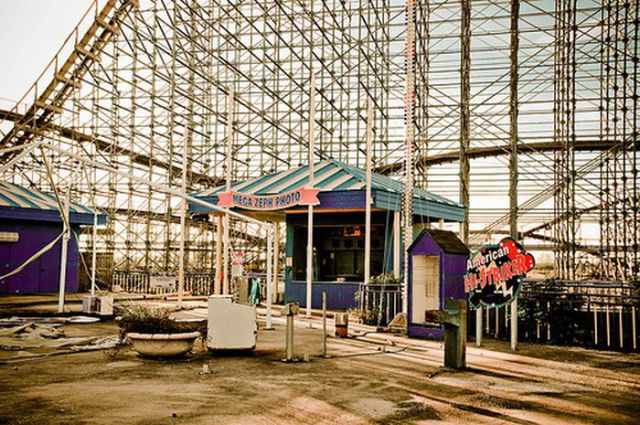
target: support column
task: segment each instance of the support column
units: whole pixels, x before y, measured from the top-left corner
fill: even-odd
[[[215,219],[216,221],[216,241],[215,264],[214,287],[214,293],[218,295],[222,294],[222,250],[223,228],[223,216],[218,214]]]
[[[407,248],[413,241],[413,218],[414,158],[415,127],[414,125],[415,91],[415,0],[408,0],[406,4],[406,23],[407,27],[405,48],[406,52],[405,128],[404,158],[405,178],[405,186],[403,200],[404,255],[404,274],[402,292],[402,312],[407,315],[408,309],[408,284],[410,271],[408,269],[409,260]]]
[[[510,143],[511,147],[509,168],[510,174],[509,199],[510,199],[510,234],[513,239],[519,240],[518,223],[518,85],[519,77],[518,73],[519,23],[519,16],[520,0],[511,0],[511,7],[510,74]],[[517,297],[511,302],[510,321],[511,319],[510,334],[510,344],[511,350],[516,351],[518,340],[518,302]]]
[[[67,272],[68,250],[68,242],[69,244],[71,230],[69,222],[69,211],[70,199],[71,185],[69,185],[65,198],[64,208],[63,230],[60,267],[59,285],[58,312],[61,313],[64,311],[66,276]],[[73,176],[71,178],[72,181]]]
[[[373,104],[371,100],[368,101],[367,118],[366,143],[366,184],[365,207],[365,243],[364,266],[364,284],[368,285],[370,281],[371,269],[370,271],[371,253],[371,215],[372,193],[371,183],[372,165],[372,153],[373,131]]]
[[[232,87],[229,91],[227,105],[228,110],[227,115],[227,145],[225,162],[226,166],[226,190],[228,193],[231,189],[232,169],[233,141],[233,130],[234,108],[234,92]],[[223,265],[222,269],[223,273],[223,294],[230,294],[229,268],[230,246],[230,219],[229,214],[225,214],[223,219],[224,237],[223,260]]]
[[[277,303],[279,294],[278,296],[279,291],[278,287],[279,265],[280,241],[280,223],[276,221],[274,224],[274,245],[273,268],[273,277],[272,288],[273,298]]]
[[[272,288],[271,284],[272,276],[272,257],[271,259],[273,253],[272,249],[273,245],[273,229],[268,225],[266,226],[267,238],[266,267],[267,265],[265,284],[266,282],[266,324],[265,329],[273,329],[272,324]]]
[[[470,50],[471,38],[471,0],[461,0],[461,88],[460,111],[459,177],[460,187],[460,203],[466,207],[464,215],[464,220],[460,225],[460,236],[464,243],[468,245],[469,239],[469,231],[470,169],[469,159],[467,154],[470,144],[470,82],[471,60]],[[481,346],[482,342],[482,323],[483,315],[482,308],[476,308],[476,346]]]
[[[313,205],[308,205],[308,217],[307,250],[306,273],[306,317],[311,318],[312,298],[313,262]],[[309,139],[308,143],[309,173],[308,187],[313,189],[314,181],[314,152],[315,130],[315,76],[312,71],[310,85],[309,114],[309,131],[308,135]]]
[[[464,220],[461,224],[461,238],[465,243],[469,243],[469,224],[470,176],[470,166],[467,152],[470,145],[470,82],[471,60],[470,54],[471,32],[471,0],[461,0],[461,89],[460,112],[460,133],[459,156],[460,167],[459,171],[460,193],[460,203],[466,207],[465,211]]]
[[[401,273],[401,222],[400,224],[401,215],[400,211],[394,211],[393,216],[393,273],[396,278],[400,277]]]

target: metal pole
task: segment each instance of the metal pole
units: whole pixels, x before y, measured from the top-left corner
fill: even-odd
[[[365,207],[365,242],[364,265],[364,284],[369,285],[371,271],[370,267],[371,257],[371,215],[372,193],[371,183],[372,171],[372,154],[373,132],[373,104],[370,99],[368,103],[367,118],[366,145],[366,184]]]
[[[92,250],[92,258],[91,281],[91,295],[94,296],[96,288],[96,272],[97,250],[97,235],[98,213],[94,204],[94,216],[92,234],[92,239],[93,243]]]
[[[286,316],[286,361],[292,361],[294,356],[294,316],[290,314]]]
[[[216,249],[214,284],[214,293],[218,295],[222,294],[222,250],[223,228],[223,215],[216,215],[216,244],[215,249]]]
[[[623,328],[623,308],[622,306],[618,306],[619,336],[619,344],[620,348],[623,348],[624,343]]]
[[[225,163],[226,165],[226,191],[231,191],[232,167],[233,143],[233,130],[234,108],[234,93],[233,88],[230,88],[228,96],[228,101],[227,106],[228,110],[227,119],[227,142]],[[229,270],[230,244],[230,219],[228,214],[225,214],[223,219],[224,235],[223,262],[223,294],[230,294]]]
[[[413,214],[414,170],[414,156],[415,128],[414,124],[415,100],[415,77],[414,73],[415,61],[415,0],[407,0],[406,5],[406,38],[405,42],[406,58],[405,131],[404,152],[405,184],[403,201],[404,251],[404,274],[402,292],[402,310],[403,314],[408,314],[408,290],[409,272],[408,268],[409,258],[407,247],[413,242]]]
[[[307,250],[306,273],[306,317],[311,318],[312,296],[313,262],[313,205],[308,205],[308,217]],[[314,181],[314,150],[315,128],[315,76],[312,71],[310,84],[309,113],[309,164],[309,178],[308,187],[313,189]]]
[[[460,100],[460,134],[459,153],[460,203],[465,206],[464,220],[461,224],[461,238],[465,244],[469,242],[469,213],[470,187],[470,167],[469,158],[467,152],[470,145],[470,89],[471,55],[470,49],[471,39],[471,0],[461,0],[461,33],[460,37],[461,47],[461,72],[460,87],[461,91]]]
[[[268,225],[266,229],[267,233],[267,256],[266,261],[267,265],[266,276],[266,309],[267,307],[266,316],[266,325],[265,329],[273,329],[272,324],[272,287],[271,283],[272,279],[272,257],[273,253],[272,249],[273,241],[273,231]]]
[[[326,306],[326,292],[323,291],[322,296],[322,306],[323,328],[323,357],[327,357],[327,327]]]
[[[596,347],[598,344],[598,323],[597,312],[597,308],[598,307],[594,306],[593,315],[594,313],[594,340]]]
[[[470,143],[470,78],[471,56],[470,52],[471,34],[471,5],[470,0],[461,0],[461,32],[460,36],[461,46],[461,72],[460,125],[459,166],[460,190],[460,203],[466,206],[464,220],[460,225],[460,236],[465,244],[469,244],[469,202],[470,168],[469,159],[467,153]],[[483,307],[476,308],[476,346],[480,347],[482,343],[483,333]]]
[[[69,221],[70,194],[71,190],[71,184],[69,184],[65,198],[65,201],[63,214],[65,218],[63,221],[63,234],[61,252],[60,272],[59,281],[58,313],[62,313],[64,311],[65,293],[66,278],[68,254],[68,244],[70,237],[70,233],[71,231]]]
[[[631,311],[631,315],[632,335],[632,345],[634,350],[637,349],[637,338],[636,317],[636,311],[635,306],[632,306]]]
[[[479,306],[476,310],[476,326],[475,330],[476,338],[476,345],[477,347],[481,347],[482,343],[483,333],[482,325],[483,317],[482,312],[483,308]]]
[[[519,26],[519,12],[520,4],[519,0],[511,0],[511,6],[510,75],[510,141],[511,146],[509,170],[510,174],[509,196],[510,200],[510,232],[512,239],[519,240],[518,227],[518,83],[519,79],[518,70]],[[512,351],[516,351],[518,340],[518,300],[516,296],[510,304],[511,312],[510,347]]]
[[[181,231],[180,235],[179,256],[178,289],[178,307],[181,309],[184,295],[185,273],[185,250],[187,234],[186,216],[187,216],[187,200],[182,198],[180,206],[180,227]],[[182,193],[187,193],[187,181],[189,138],[190,129],[187,129],[183,139],[182,160],[182,170],[181,189]]]
[[[393,273],[396,278],[400,277],[401,273],[401,222],[400,224],[401,215],[400,211],[394,211],[393,218],[394,222],[393,223]]]
[[[280,224],[276,221],[274,224],[274,243],[273,266],[273,271],[272,296],[276,303],[278,302],[278,287],[279,265],[280,241]]]
[[[607,304],[605,309],[606,315],[606,325],[607,329],[606,333],[607,347],[610,347],[611,343],[611,335],[610,316],[609,305]]]

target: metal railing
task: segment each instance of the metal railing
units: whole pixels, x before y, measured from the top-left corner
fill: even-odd
[[[579,346],[602,349],[626,351],[638,351],[640,343],[638,336],[638,327],[640,300],[637,290],[633,285],[619,282],[552,280],[528,280],[524,284],[519,297],[519,339],[525,341]],[[504,339],[509,337],[510,312],[508,306],[499,308],[486,308],[483,315],[483,329],[485,334]],[[470,330],[475,328],[475,315],[469,315],[469,320],[474,323]]]
[[[112,285],[118,285],[124,292],[153,294],[174,293],[177,289],[177,275],[169,273],[154,273],[146,271],[135,271],[115,270],[113,273]],[[185,286],[184,291],[195,295],[209,295],[213,293],[214,278],[213,273],[207,272],[189,272],[185,274]],[[176,276],[176,285],[173,287],[151,287],[152,276]]]
[[[383,327],[388,325],[398,313],[402,311],[402,289],[401,285],[395,284],[360,284],[358,298],[359,296],[359,305],[362,319],[364,323]]]

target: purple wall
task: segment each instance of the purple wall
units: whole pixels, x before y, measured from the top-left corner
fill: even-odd
[[[17,232],[19,236],[19,242],[0,242],[0,276],[13,270],[57,237],[62,232],[62,225],[58,223],[52,223],[12,220],[3,219],[0,223],[0,232]],[[19,273],[8,278],[0,281],[0,293],[8,294],[25,293],[47,293],[58,292],[62,240],[58,242],[55,246]],[[66,287],[66,292],[75,292],[78,288],[78,274],[79,258],[78,245],[75,237],[72,232],[72,237],[69,241],[68,252]],[[72,226],[74,232],[79,232],[79,226]]]
[[[354,297],[359,290],[359,283],[329,283],[313,282],[312,287],[312,309],[322,309],[322,293],[326,291],[327,297],[327,308],[331,309],[342,310],[357,307],[357,303]],[[285,302],[298,302],[301,307],[306,307],[306,282],[286,281]]]
[[[464,274],[466,270],[466,262],[468,258],[468,254],[457,254],[445,253],[431,237],[428,233],[422,233],[418,240],[410,247],[409,256],[409,270],[413,269],[413,255],[438,255],[440,258],[439,266],[440,284],[440,304],[439,308],[443,308],[445,299],[449,298],[458,299],[466,299],[464,288]],[[412,292],[413,286],[412,275],[410,272],[408,294],[409,298],[407,318],[408,335],[413,337],[441,339],[443,335],[443,331],[442,326],[437,326],[419,325],[411,323],[412,311]]]

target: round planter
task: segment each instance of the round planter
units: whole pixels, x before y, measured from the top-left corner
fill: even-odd
[[[189,332],[187,333],[161,334],[152,334],[130,333],[127,334],[128,339],[132,342],[133,348],[136,351],[142,356],[151,357],[174,357],[181,356],[192,350],[195,340],[200,336],[200,332]]]

